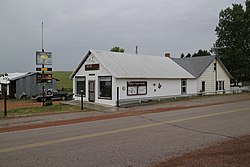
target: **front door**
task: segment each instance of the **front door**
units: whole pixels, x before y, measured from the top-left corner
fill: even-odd
[[[95,81],[89,81],[89,86],[88,84],[89,88],[89,101],[91,102],[95,102]]]

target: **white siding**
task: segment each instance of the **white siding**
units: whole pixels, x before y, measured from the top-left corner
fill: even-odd
[[[187,79],[187,94],[196,94],[197,92],[197,80],[193,79]]]
[[[215,90],[215,76],[214,65],[214,61],[213,61],[202,74],[197,80],[197,92],[200,92],[202,89],[202,81],[205,81],[205,92],[214,92]]]
[[[133,99],[153,97],[161,97],[168,96],[181,95],[181,79],[117,79],[117,86],[119,87],[120,93],[120,99]],[[128,96],[127,93],[127,82],[129,81],[147,81],[147,94],[145,95],[140,95]],[[192,94],[196,92],[196,81],[193,79],[188,79],[187,82],[187,94]],[[158,86],[161,85],[160,87]]]
[[[225,90],[230,90],[230,78],[222,67],[220,63],[218,61],[214,60],[207,68],[197,80],[197,92],[200,92],[202,89],[202,81],[205,81],[205,92],[215,92],[216,90],[216,80],[219,81],[224,81],[225,86]],[[214,63],[217,63],[217,75],[216,72],[214,69]]]
[[[226,90],[230,90],[230,78],[220,64],[218,62],[217,71],[217,81],[224,81],[224,89]]]
[[[116,105],[117,97],[117,87],[119,87],[119,99],[135,99],[152,98],[161,97],[174,96],[181,95],[181,80],[180,78],[176,79],[130,79],[132,78],[124,79],[125,78],[121,79],[116,78],[103,66],[102,62],[99,62],[95,55],[91,54],[76,74],[73,79],[73,92],[76,93],[76,77],[83,76],[86,78],[86,82],[85,80],[86,87],[84,101],[88,101],[89,97],[88,86],[88,82],[91,81],[95,81],[95,102],[98,103],[110,105],[114,106]],[[100,76],[112,76],[112,98],[111,100],[105,99],[100,99],[98,98],[99,88],[99,84],[98,77]],[[147,81],[147,93],[144,95],[140,95],[128,96],[127,93],[127,82],[129,81]],[[196,93],[196,80],[194,79],[187,79],[187,94],[191,94]],[[88,64],[97,64],[101,65],[99,70],[85,71],[85,65]],[[76,100],[81,100],[80,96],[73,95]]]
[[[95,102],[98,103],[106,104],[111,105],[115,105],[116,103],[116,99],[114,98],[112,98],[112,100],[103,99],[99,99],[98,96],[99,89],[98,82],[98,76],[111,76],[111,75],[95,57],[94,55],[90,55],[89,57],[83,65],[76,74],[73,79],[73,91],[75,95],[76,89],[76,84],[75,77],[84,76],[86,77],[86,83],[85,81],[86,86],[85,95],[86,95],[83,99],[84,101],[88,101],[89,97],[88,90],[88,82],[91,81],[95,81]],[[100,64],[100,70],[85,71],[85,65],[88,64]],[[112,97],[115,97],[116,93],[116,87],[115,78],[112,77],[112,88],[113,86],[112,93]],[[74,95],[74,99],[76,100],[80,100],[81,98],[81,97]],[[94,73],[94,76],[90,76],[90,74],[93,75]]]

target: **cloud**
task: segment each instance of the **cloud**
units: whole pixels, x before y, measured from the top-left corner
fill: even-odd
[[[177,1],[169,0],[100,0],[73,0],[69,1],[65,0],[21,0],[2,0],[0,8],[0,20],[1,24],[0,31],[0,42],[1,46],[0,53],[0,72],[12,72],[17,71],[22,72],[35,70],[35,52],[41,50],[41,22],[44,21],[44,50],[53,52],[53,70],[73,70],[88,50],[92,49],[108,50],[116,45],[125,48],[125,52],[134,53],[136,44],[139,46],[139,53],[164,56],[164,52],[170,52],[172,56],[179,57],[181,53],[195,52],[200,49],[210,49],[216,38],[214,29],[218,23],[218,17],[220,10],[230,6],[233,3],[240,3],[244,4],[244,0],[213,0],[209,1],[201,0],[181,0]]]

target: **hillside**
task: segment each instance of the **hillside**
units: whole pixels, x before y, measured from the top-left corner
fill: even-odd
[[[52,74],[53,78],[55,78],[61,80],[57,82],[57,90],[61,90],[64,89],[65,91],[72,92],[73,83],[72,80],[69,79],[70,74],[71,76],[72,71],[53,71]]]

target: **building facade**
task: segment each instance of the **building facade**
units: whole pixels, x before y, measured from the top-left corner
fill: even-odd
[[[73,81],[73,87],[74,99],[80,100],[82,93],[84,101],[94,102],[104,104],[115,106],[118,102],[150,99],[167,97],[181,95],[193,94],[197,92],[195,77],[181,67],[168,57],[151,56],[103,51],[90,50],[76,68],[70,77]]]
[[[172,58],[174,61],[194,76],[195,76],[196,80],[197,88],[197,93],[202,92],[203,92],[207,94],[224,93],[230,92],[230,81],[232,77],[226,68],[217,56],[203,56],[199,57],[179,58]]]

